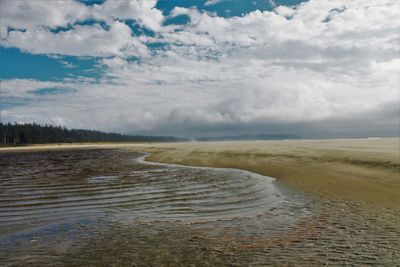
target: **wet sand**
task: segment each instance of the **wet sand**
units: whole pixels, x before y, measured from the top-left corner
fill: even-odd
[[[142,145],[123,149],[99,149],[94,146],[90,148],[1,153],[0,200],[0,265],[5,266],[252,266],[330,266],[357,265],[395,266],[400,260],[400,237],[399,212],[394,208],[370,208],[362,203],[329,198],[307,193],[272,178],[232,169],[195,168],[170,165],[149,164],[143,161],[140,153],[131,150],[156,148]]]
[[[193,166],[201,166],[235,168],[249,171],[276,178],[282,183],[308,193],[331,200],[343,199],[352,203],[365,204],[376,207],[400,209],[400,138],[375,138],[373,139],[351,139],[260,141],[236,142],[195,142],[140,144],[118,143],[38,145],[36,146],[0,148],[0,152],[56,150],[63,149],[118,148],[152,153],[148,160],[159,162],[179,164]]]
[[[210,261],[206,259],[184,259],[180,249],[179,254],[163,255],[177,249],[179,243],[184,243],[191,238],[197,245],[199,238],[207,240],[205,245],[209,246],[212,240],[218,241],[233,238],[238,242],[235,235],[240,234],[243,238],[252,239],[256,236],[266,236],[296,227],[297,223],[309,217],[312,209],[310,200],[295,194],[288,194],[276,186],[273,178],[235,169],[200,168],[148,163],[140,153],[113,149],[81,149],[77,150],[61,150],[0,154],[2,174],[0,180],[0,266],[20,266],[32,264],[40,266],[71,265],[80,266],[90,264],[125,265],[135,261],[141,266],[157,265],[169,262],[197,264]],[[168,235],[168,240],[159,239],[159,233]],[[119,248],[118,252],[110,244]]]

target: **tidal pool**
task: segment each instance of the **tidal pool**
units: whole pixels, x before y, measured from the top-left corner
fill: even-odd
[[[5,266],[118,266],[244,266],[270,265],[373,264],[391,265],[399,259],[399,229],[396,225],[397,216],[389,211],[384,219],[364,215],[358,207],[342,203],[320,203],[316,200],[283,187],[272,178],[234,169],[200,168],[148,163],[143,160],[144,154],[122,150],[70,150],[0,154],[1,159],[0,196],[0,265]]]

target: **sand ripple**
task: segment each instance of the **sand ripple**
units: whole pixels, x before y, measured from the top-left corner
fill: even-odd
[[[194,168],[149,164],[137,161],[140,154],[115,150],[79,150],[75,151],[62,151],[1,154],[0,199],[0,265],[24,265],[28,264],[57,266],[74,265],[158,266],[163,264],[169,266],[220,266],[226,264],[245,266],[284,265],[378,265],[392,265],[399,262],[400,248],[398,216],[390,210],[381,211],[384,216],[371,216],[369,211],[344,203],[327,202],[322,203],[281,187],[271,178],[233,169]]]

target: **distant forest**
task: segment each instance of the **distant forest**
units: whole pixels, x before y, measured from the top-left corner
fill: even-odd
[[[185,141],[183,139],[167,136],[152,136],[130,135],[125,135],[114,133],[107,133],[93,130],[75,129],[69,129],[60,126],[46,125],[41,125],[33,123],[18,124],[4,123],[0,123],[0,145],[5,146],[25,145],[30,144],[61,143],[99,142],[157,142],[180,141]]]

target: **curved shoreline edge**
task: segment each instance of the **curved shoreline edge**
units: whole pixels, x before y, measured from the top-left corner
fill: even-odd
[[[147,160],[147,158],[151,156],[151,153],[144,153],[144,155],[137,158],[136,159],[137,162],[144,164],[156,165],[160,166],[173,167],[186,168],[195,169],[214,170],[231,171],[240,172],[240,173],[249,175],[256,178],[261,178],[266,179],[272,182],[276,181],[276,178],[257,173],[251,171],[235,168],[217,167],[203,166],[199,166],[185,165],[173,163],[160,162]]]
[[[152,154],[145,160],[159,163],[178,164],[183,166],[229,168],[242,170],[268,177],[275,177],[278,184],[283,184],[306,193],[332,201],[341,201],[363,205],[368,208],[389,209],[400,210],[400,179],[399,156],[400,138],[383,138],[379,139],[344,139],[285,141],[207,142],[157,143],[141,144],[76,144],[48,145],[14,148],[0,148],[0,154],[16,152],[67,149],[118,149]]]

